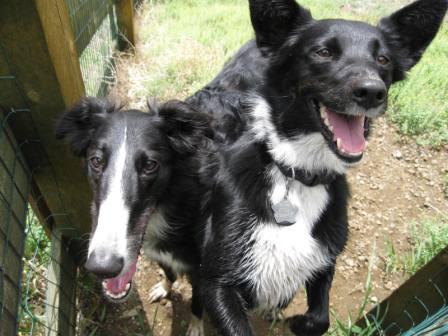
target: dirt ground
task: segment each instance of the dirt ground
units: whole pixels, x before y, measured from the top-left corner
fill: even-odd
[[[443,174],[448,171],[448,153],[447,148],[437,151],[418,146],[413,140],[399,135],[396,130],[382,118],[376,124],[369,142],[369,147],[361,164],[349,172],[348,176],[352,193],[349,209],[350,223],[350,238],[346,250],[338,260],[335,278],[331,292],[331,308],[339,319],[346,320],[350,312],[354,317],[364,297],[364,286],[368,272],[369,260],[372,260],[372,290],[370,307],[385,298],[406,279],[398,273],[392,276],[386,273],[384,265],[388,241],[393,241],[397,255],[409,249],[409,229],[412,222],[426,216],[435,216],[441,212],[448,213],[448,203],[444,197],[443,188]],[[184,336],[190,318],[189,305],[191,290],[187,282],[183,280],[177,282],[169,298],[151,305],[148,300],[150,288],[163,278],[160,269],[142,255],[139,265],[133,293],[127,303],[115,306],[103,302],[107,307],[107,313],[101,319],[101,323],[97,324],[97,335],[148,335],[163,336]],[[303,293],[299,293],[283,313],[288,316],[304,312],[306,305]],[[268,335],[270,324],[255,316],[253,322],[257,330],[257,335]],[[288,335],[281,323],[272,328],[270,335]],[[206,335],[214,335],[210,330]]]
[[[371,278],[372,292],[367,310],[385,298],[405,280],[405,276],[399,273],[389,274],[385,272],[385,262],[388,242],[393,242],[397,256],[409,249],[410,224],[422,218],[435,216],[448,212],[448,205],[444,193],[444,176],[448,171],[448,147],[436,150],[418,146],[412,138],[403,136],[383,117],[375,123],[369,142],[369,146],[362,162],[347,173],[352,195],[349,207],[350,239],[345,251],[338,259],[335,278],[331,292],[330,306],[335,315],[344,322],[349,315],[356,316],[365,294],[364,288],[370,263],[372,267]],[[84,315],[80,324],[83,328],[82,334],[117,336],[133,335],[178,336],[184,335],[187,329],[190,317],[189,307],[191,295],[191,289],[187,281],[183,279],[175,283],[169,298],[150,305],[148,298],[151,287],[163,278],[162,271],[142,254],[140,259],[132,293],[125,304],[113,305],[95,296],[84,295],[80,306],[90,313],[88,317]],[[254,316],[252,321],[258,335],[288,335],[286,328],[280,323],[272,326],[260,317]],[[306,299],[301,291],[294,299],[284,312],[285,317],[304,312],[306,308]],[[120,92],[120,88],[116,88],[112,93],[120,97],[122,101],[132,101],[134,97],[128,97],[126,92]],[[206,323],[206,336],[215,334]]]

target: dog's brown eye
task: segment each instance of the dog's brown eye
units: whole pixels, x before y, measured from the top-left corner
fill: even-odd
[[[92,167],[96,170],[100,170],[102,168],[103,164],[103,160],[99,157],[95,156],[90,159],[90,163]]]
[[[142,170],[143,174],[148,175],[149,175],[155,172],[158,168],[159,167],[158,162],[151,160],[146,160],[146,162],[145,162]]]
[[[319,50],[315,53],[319,56],[323,58],[329,58],[333,56],[332,52],[328,49],[326,48],[324,48]]]
[[[385,56],[384,55],[380,55],[379,57],[378,55],[377,61],[382,65],[386,65],[390,63],[389,59]]]

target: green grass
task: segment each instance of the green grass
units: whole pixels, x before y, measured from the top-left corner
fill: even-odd
[[[246,0],[174,0],[156,1],[147,1],[143,6],[139,28],[140,42],[135,65],[130,67],[119,85],[125,83],[127,94],[131,97],[143,100],[154,96],[162,99],[173,98],[184,98],[193,93],[213,78],[220,70],[225,62],[239,47],[253,36]],[[448,28],[446,23],[435,40],[428,50],[420,63],[411,71],[407,80],[394,86],[391,92],[389,114],[390,120],[396,123],[401,133],[416,136],[418,143],[438,146],[448,143],[448,80]],[[399,0],[369,2],[358,0],[353,1],[343,0],[304,0],[300,3],[309,8],[316,18],[342,17],[348,19],[366,20],[374,24],[382,17],[389,14],[409,1]]]
[[[448,172],[445,172],[443,180],[443,191],[446,199],[448,199]]]
[[[330,336],[367,336],[376,335],[381,332],[372,320],[371,322],[371,316],[368,320],[365,315],[367,308],[370,303],[374,303],[371,298],[372,290],[372,273],[374,256],[376,247],[374,246],[372,251],[372,255],[370,259],[367,275],[364,287],[364,296],[360,306],[356,312],[355,316],[349,315],[346,321],[341,320],[333,311],[332,315],[335,321],[334,325],[327,334]],[[381,320],[386,312],[377,312],[375,318],[377,323],[381,325]],[[359,320],[364,320],[366,325],[362,328],[356,324]]]
[[[44,332],[43,320],[45,312],[46,270],[51,254],[51,244],[42,226],[30,208],[29,207],[26,223],[26,235],[23,262],[21,304],[19,319],[19,333],[27,333],[32,332],[39,334]]]
[[[390,273],[401,271],[408,275],[412,275],[427,263],[445,247],[448,246],[448,217],[440,217],[438,218],[428,218],[423,220],[417,224],[412,225],[411,230],[410,239],[411,247],[409,251],[401,255],[397,252],[393,244],[389,241],[386,260],[386,271]]]
[[[155,96],[161,98],[182,98],[187,96],[200,88],[218,73],[225,60],[229,58],[235,50],[250,38],[251,31],[248,19],[248,10],[242,1],[230,0],[213,1],[209,0],[189,0],[185,1],[150,1],[143,6],[143,13],[140,25],[140,46],[137,57],[139,63],[129,73],[133,78],[128,79],[132,82],[130,86],[131,96],[136,97]]]
[[[439,34],[430,46],[424,55],[420,63],[415,66],[410,73],[407,80],[394,86],[391,93],[391,108],[389,109],[391,120],[395,122],[399,127],[400,131],[406,134],[419,136],[417,138],[420,143],[437,147],[448,142],[448,56],[448,27],[446,23],[440,31]]]

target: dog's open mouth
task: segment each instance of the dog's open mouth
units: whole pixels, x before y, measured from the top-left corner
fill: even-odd
[[[111,301],[121,301],[125,299],[129,294],[131,290],[132,284],[132,279],[136,271],[137,259],[129,268],[125,273],[118,276],[114,278],[104,279],[102,282],[103,292],[106,297]]]
[[[352,162],[360,160],[366,148],[367,143],[365,139],[365,115],[346,115],[334,112],[321,103],[319,103],[317,107],[320,115],[321,121],[328,134],[325,134],[327,138],[332,144],[334,149],[338,155],[350,160]]]

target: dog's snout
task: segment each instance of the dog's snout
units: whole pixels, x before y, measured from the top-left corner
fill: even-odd
[[[87,270],[101,277],[106,278],[112,278],[118,275],[122,271],[124,264],[124,258],[112,253],[106,253],[103,251],[92,251],[88,257],[85,266]]]
[[[369,79],[367,80],[359,81],[354,85],[352,93],[352,99],[359,105],[367,109],[377,107],[385,102],[387,94],[386,86],[382,81]]]

